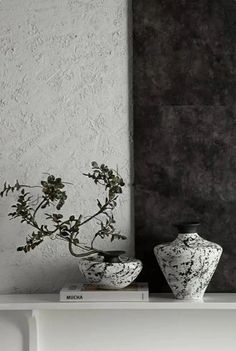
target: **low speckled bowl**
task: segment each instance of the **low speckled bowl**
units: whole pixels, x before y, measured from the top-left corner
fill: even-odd
[[[141,271],[143,266],[141,261],[137,259],[130,258],[126,258],[121,262],[111,263],[105,262],[101,260],[96,257],[87,258],[79,259],[79,268],[88,283],[94,283],[102,289],[121,289],[126,287],[132,283],[137,277]]]

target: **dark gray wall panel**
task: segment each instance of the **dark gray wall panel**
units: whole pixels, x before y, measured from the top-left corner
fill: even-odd
[[[219,0],[178,1],[166,0],[133,0],[134,65],[133,72],[134,115],[135,204],[136,256],[143,260],[145,267],[140,279],[148,280],[153,291],[169,291],[153,255],[153,246],[158,243],[175,239],[176,231],[170,226],[174,221],[198,219],[203,223],[199,232],[202,236],[223,246],[224,253],[219,266],[207,291],[236,291],[236,170],[235,153],[236,77],[236,2],[232,0],[223,1]]]

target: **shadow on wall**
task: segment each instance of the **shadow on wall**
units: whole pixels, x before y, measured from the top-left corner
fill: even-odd
[[[133,51],[134,143],[135,177],[135,220],[136,256],[144,262],[144,269],[140,279],[149,281],[152,291],[170,291],[158,267],[153,254],[153,248],[156,244],[173,240],[177,234],[172,225],[175,221],[198,220],[202,223],[199,232],[204,238],[220,244],[224,250],[222,258],[208,290],[230,292],[236,291],[236,238],[235,234],[236,220],[235,212],[236,200],[235,123],[236,39],[236,29],[235,25],[236,5],[234,1],[210,0],[172,2],[174,1],[137,0],[133,2]]]

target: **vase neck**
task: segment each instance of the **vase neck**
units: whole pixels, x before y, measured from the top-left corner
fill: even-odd
[[[198,233],[179,233],[177,238],[182,241],[191,241],[199,239],[199,237]]]

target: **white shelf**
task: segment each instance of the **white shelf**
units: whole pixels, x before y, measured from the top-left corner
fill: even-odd
[[[28,323],[28,333],[29,337],[27,349],[29,351],[39,351],[39,335],[38,316],[40,315],[40,311],[51,310],[57,311],[94,310],[134,310],[186,310],[236,310],[236,293],[217,293],[213,294],[205,294],[203,301],[189,301],[177,300],[170,294],[154,294],[150,296],[150,301],[146,302],[59,302],[59,294],[22,294],[0,295],[0,311],[22,311],[26,318]]]
[[[0,295],[0,310],[77,310],[84,310],[88,309],[100,310],[102,309],[107,310],[111,309],[132,310],[157,310],[164,309],[172,310],[170,309],[187,310],[201,309],[210,310],[236,310],[236,293],[210,293],[205,295],[203,301],[189,301],[177,300],[173,298],[173,295],[169,294],[151,294],[149,302],[59,302],[59,294],[22,294]]]

